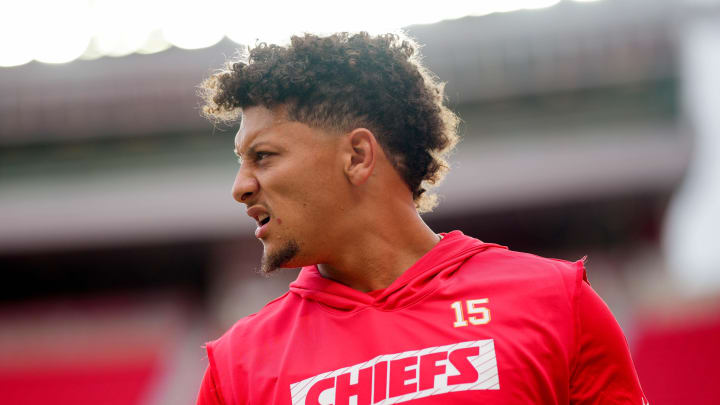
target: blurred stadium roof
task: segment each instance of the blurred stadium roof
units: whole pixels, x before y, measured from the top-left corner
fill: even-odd
[[[127,0],[122,2],[111,0],[26,0],[5,3],[3,7],[5,19],[0,31],[1,37],[13,39],[4,43],[0,55],[0,66],[19,66],[34,60],[47,63],[64,63],[77,59],[90,60],[105,56],[123,56],[133,53],[150,54],[162,51],[172,46],[184,49],[196,49],[210,47],[226,37],[240,44],[254,44],[257,40],[271,43],[286,42],[292,34],[307,31],[318,33],[363,30],[373,32],[387,32],[412,24],[424,24],[471,15],[475,16],[529,9],[541,9],[556,5],[563,0],[487,0],[480,2],[451,0],[444,2],[442,7],[430,7],[418,2],[369,0],[357,3],[317,0],[306,2],[279,0],[274,2],[272,10],[268,10],[266,4],[231,0],[180,1],[158,0]],[[578,2],[593,2],[599,0],[571,0]],[[257,18],[266,15],[272,12],[272,18]]]
[[[422,44],[425,63],[447,83],[448,98],[464,119],[464,142],[453,160],[455,168],[440,190],[445,199],[434,216],[508,205],[588,198],[588,193],[607,194],[671,189],[679,180],[688,162],[690,144],[682,129],[678,128],[676,82],[679,75],[674,28],[685,16],[718,9],[718,1],[692,3],[678,0],[605,0],[587,4],[565,1],[548,8],[461,18],[433,24],[408,26],[406,30]],[[54,65],[35,62],[0,70],[0,242],[0,251],[45,246],[109,243],[125,240],[196,238],[249,232],[252,225],[228,195],[234,173],[230,128],[214,128],[199,116],[196,85],[237,50],[236,42],[225,39],[210,47],[194,50],[172,48],[159,53],[78,61]]]

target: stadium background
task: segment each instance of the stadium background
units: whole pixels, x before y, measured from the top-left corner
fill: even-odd
[[[422,45],[426,64],[446,82],[449,102],[463,119],[463,141],[452,159],[454,168],[439,190],[443,198],[440,208],[424,217],[437,232],[459,229],[483,240],[542,255],[573,260],[588,255],[589,280],[611,308],[626,333],[644,390],[653,405],[714,403],[720,395],[720,265],[720,162],[720,77],[720,2],[711,0],[609,0],[587,1],[544,1],[548,7],[471,16],[404,27]],[[252,236],[253,224],[229,195],[237,164],[231,150],[234,127],[213,127],[199,116],[196,85],[239,47],[229,38],[192,50],[169,46],[157,34],[145,54],[122,52],[102,57],[95,39],[82,58],[58,64],[7,62],[0,70],[0,402],[4,404],[192,404],[207,360],[201,345],[285,290],[297,271],[285,271],[267,280],[255,273],[262,246]],[[0,54],[6,57],[22,36],[3,31]],[[7,23],[12,17],[11,3],[3,3]],[[40,9],[23,11],[25,17],[48,13]],[[35,27],[49,38],[60,33]]]

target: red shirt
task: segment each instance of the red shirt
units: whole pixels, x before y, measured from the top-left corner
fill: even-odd
[[[206,345],[210,363],[199,393],[198,404],[389,404],[394,403],[431,404],[646,404],[622,331],[605,304],[587,283],[582,261],[573,263],[511,251],[499,245],[484,243],[454,230],[386,289],[365,294],[321,276],[315,266],[304,267],[288,293],[266,305],[261,311],[239,321],[219,339]]]

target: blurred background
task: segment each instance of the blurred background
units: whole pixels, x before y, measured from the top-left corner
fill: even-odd
[[[231,148],[236,127],[214,127],[200,117],[197,85],[241,46],[259,41],[286,41],[290,32],[385,31],[402,27],[422,44],[425,63],[445,82],[449,102],[462,118],[463,141],[452,159],[453,169],[439,189],[442,205],[424,218],[437,233],[458,229],[479,239],[546,256],[575,260],[586,255],[589,281],[606,301],[625,331],[645,393],[653,405],[717,403],[720,387],[720,236],[720,79],[720,0],[565,0],[445,1],[442,6],[411,2],[280,2],[272,6],[238,1],[97,1],[4,1],[0,6],[0,371],[0,396],[2,404],[103,404],[132,405],[193,404],[207,360],[202,345],[283,292],[298,273],[289,269],[267,280],[256,273],[262,246],[253,236],[254,225],[229,195],[237,164]]]

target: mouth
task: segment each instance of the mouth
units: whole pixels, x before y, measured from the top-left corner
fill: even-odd
[[[255,236],[258,238],[263,238],[268,232],[267,228],[272,219],[271,215],[264,207],[255,205],[251,207],[247,210],[247,214],[256,221],[257,227],[255,231]]]
[[[270,220],[270,215],[268,214],[260,214],[256,219],[256,221],[258,225],[258,227],[261,227],[268,223]]]
[[[267,230],[271,217],[267,214],[263,214],[256,219],[257,225],[255,232],[255,236],[260,239],[266,236],[268,229]]]

